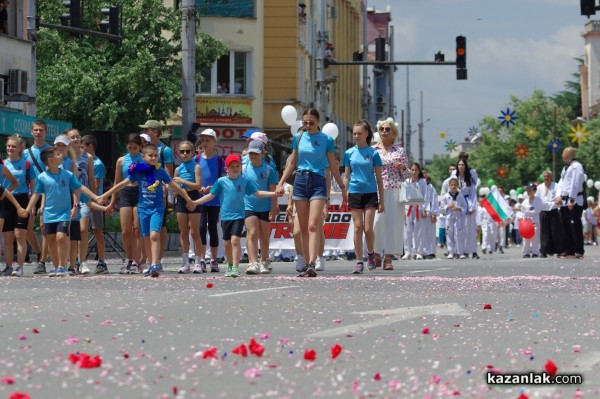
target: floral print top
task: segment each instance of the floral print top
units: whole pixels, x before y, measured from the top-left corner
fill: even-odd
[[[410,172],[408,164],[408,159],[405,151],[403,147],[397,144],[391,144],[386,153],[383,146],[379,143],[373,147],[378,151],[382,161],[382,173],[384,189],[395,188],[399,188],[404,180],[410,176]],[[400,164],[403,164],[407,168],[404,170],[400,170]]]

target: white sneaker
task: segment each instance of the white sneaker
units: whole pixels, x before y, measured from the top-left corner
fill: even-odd
[[[189,263],[186,263],[181,266],[178,271],[179,274],[185,274],[190,273],[190,267]]]
[[[318,271],[325,271],[325,258],[321,256],[318,256],[315,265],[315,270]]]
[[[259,273],[262,274],[270,274],[271,271],[270,264],[269,262],[259,262]]]
[[[467,259],[467,256],[463,254],[462,256],[461,254],[459,258],[462,259]]]
[[[24,272],[22,266],[18,266],[12,271],[11,276],[20,277],[22,277]]]
[[[400,259],[405,260],[410,260],[411,258],[411,254],[409,253],[407,253]]]
[[[260,274],[260,268],[259,263],[252,263],[247,266],[245,273],[249,275]]]
[[[417,254],[416,256],[416,260],[422,260],[424,259],[422,255],[421,254]]]
[[[83,274],[89,274],[90,272],[90,270],[86,262],[82,262],[80,266],[80,273]]]
[[[299,272],[299,273],[303,271],[305,266],[305,260],[303,255],[298,255],[297,254],[295,267],[297,272]]]
[[[447,256],[447,259],[453,259],[454,257],[454,255],[450,254]]]

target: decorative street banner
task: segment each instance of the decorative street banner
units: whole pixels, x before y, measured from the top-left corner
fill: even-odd
[[[196,122],[202,124],[248,125],[252,123],[252,99],[238,98],[200,96],[196,96]]]
[[[196,0],[195,5],[200,17],[210,16],[219,17],[250,18],[255,18],[254,5],[255,0]]]
[[[0,135],[4,135],[9,136],[15,134],[19,134],[26,138],[32,139],[31,131],[34,120],[35,121],[43,118],[29,116],[13,112],[7,112],[0,110]],[[48,119],[43,119],[47,124],[48,130],[46,138],[47,141],[51,141],[62,132],[72,128],[72,124],[73,123]]]

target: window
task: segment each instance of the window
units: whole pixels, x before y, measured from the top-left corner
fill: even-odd
[[[203,82],[199,85],[197,89],[199,93],[206,94],[243,95],[248,95],[252,92],[249,79],[250,73],[249,57],[251,53],[247,52],[242,52],[230,51],[229,53],[221,57],[210,67],[201,69],[199,72],[203,78]]]

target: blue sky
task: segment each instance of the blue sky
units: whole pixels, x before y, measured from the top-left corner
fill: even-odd
[[[368,6],[384,12],[390,4],[395,32],[395,60],[410,61],[433,60],[434,53],[441,49],[449,62],[455,58],[455,36],[462,35],[467,36],[467,55],[468,81],[456,81],[455,66],[410,66],[410,88],[412,129],[416,129],[420,116],[420,92],[423,91],[423,119],[431,119],[424,124],[425,158],[430,158],[436,153],[445,153],[445,140],[463,141],[470,126],[476,126],[485,115],[497,116],[509,103],[511,94],[525,99],[537,88],[550,95],[563,90],[565,81],[574,79],[571,75],[577,71],[577,62],[573,59],[584,55],[584,42],[581,34],[588,19],[580,14],[580,1],[569,0],[368,0]],[[399,66],[395,76],[395,97],[399,120],[400,110],[406,107],[406,66]],[[417,137],[413,134],[411,147],[414,156],[418,156]],[[438,136],[443,130],[448,137],[443,140]]]

